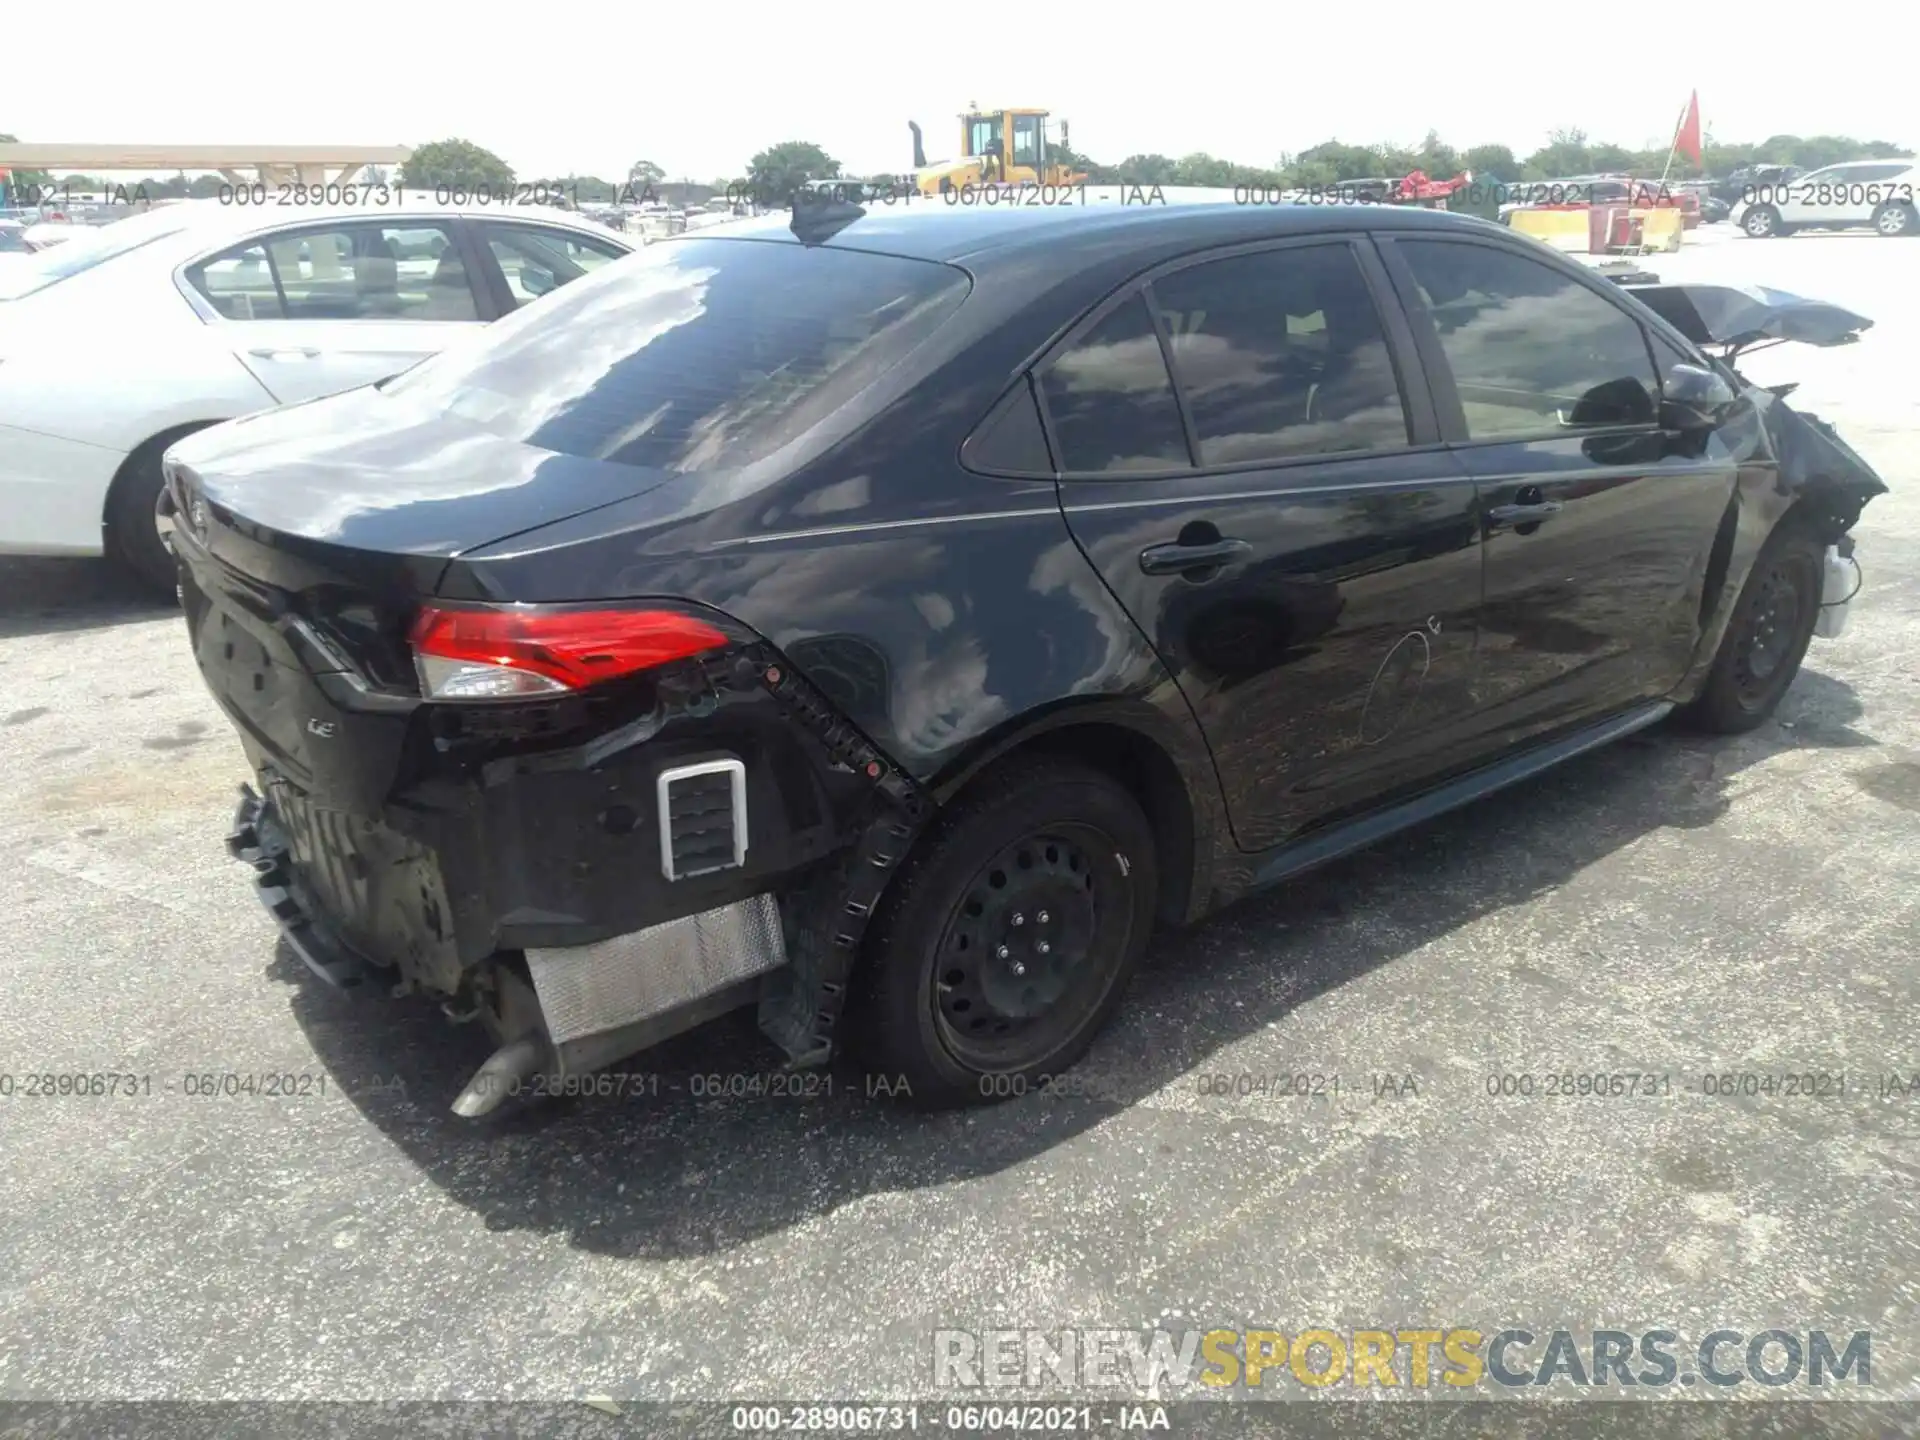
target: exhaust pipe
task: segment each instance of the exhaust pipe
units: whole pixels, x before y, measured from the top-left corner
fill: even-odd
[[[928,163],[924,151],[922,131],[917,122],[909,120],[909,126],[913,139],[913,163],[916,170],[926,169]]]
[[[464,1118],[478,1118],[489,1114],[518,1092],[527,1080],[551,1067],[553,1057],[549,1046],[536,1035],[525,1035],[500,1047],[485,1061],[452,1104],[453,1113]]]

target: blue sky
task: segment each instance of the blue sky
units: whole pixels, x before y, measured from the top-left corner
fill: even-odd
[[[1416,143],[1430,126],[1456,146],[1498,140],[1525,154],[1561,125],[1630,146],[1665,142],[1691,88],[1699,88],[1706,127],[1728,140],[1817,131],[1920,143],[1920,117],[1905,88],[1844,57],[1871,47],[1807,45],[1809,10],[1768,3],[1659,10],[1496,3],[1473,6],[1266,6],[1247,0],[1191,0],[1179,5],[896,6],[850,0],[830,6],[717,4],[399,5],[380,11],[315,4],[202,9],[196,21],[176,7],[83,4],[18,4],[7,22],[8,81],[0,92],[0,128],[35,141],[413,144],[460,134],[502,154],[522,177],[565,171],[614,175],[640,157],[696,179],[740,172],[753,151],[785,138],[815,140],[857,174],[907,167],[910,118],[926,129],[930,159],[953,153],[957,114],[969,104],[1045,106],[1071,122],[1074,147],[1110,164],[1137,151],[1208,152],[1257,165],[1325,139]],[[1884,35],[1888,10],[1842,0],[1818,10],[1819,37]]]

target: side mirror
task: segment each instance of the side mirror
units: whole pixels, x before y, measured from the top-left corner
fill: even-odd
[[[1716,371],[1686,363],[1677,363],[1670,367],[1665,380],[1661,417],[1662,427],[1683,432],[1711,429],[1719,425],[1738,401],[1738,396],[1726,379]]]

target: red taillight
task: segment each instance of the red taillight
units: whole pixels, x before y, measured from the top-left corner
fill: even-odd
[[[421,609],[409,634],[424,692],[427,698],[477,700],[526,698],[573,691],[729,645],[729,637],[714,626],[691,615],[660,609],[594,609],[523,607],[428,608]]]

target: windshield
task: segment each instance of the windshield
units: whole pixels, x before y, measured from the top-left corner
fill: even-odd
[[[780,242],[702,238],[662,242],[574,283],[496,324],[476,343],[446,352],[386,384],[384,393],[469,421],[503,437],[560,453],[670,471],[740,467],[763,458],[802,435],[896,366],[954,311],[971,287],[965,272],[940,263]]]
[[[31,294],[148,244],[165,238],[186,228],[188,217],[171,208],[128,218],[106,227],[78,227],[75,236],[0,271],[0,299],[15,299]]]

